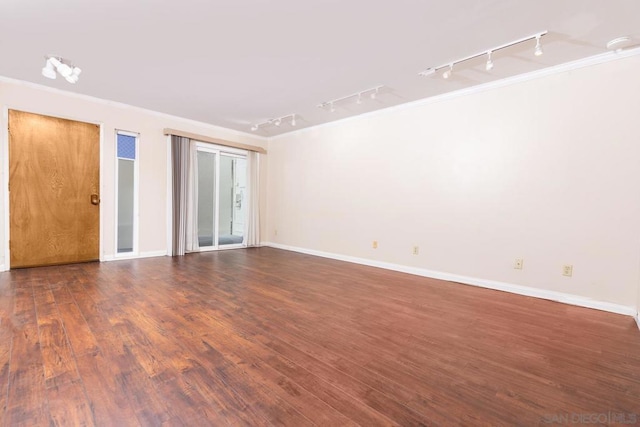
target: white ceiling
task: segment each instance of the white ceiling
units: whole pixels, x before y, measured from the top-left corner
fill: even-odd
[[[0,75],[106,99],[234,129],[250,132],[251,124],[292,113],[298,114],[297,128],[311,126],[602,53],[608,40],[624,35],[640,38],[640,1],[634,0],[446,0],[180,0],[1,0],[0,5]],[[534,41],[495,53],[495,69],[485,72],[483,58],[456,66],[454,77],[445,81],[439,74],[423,79],[417,72],[545,30],[550,32],[543,38],[545,55],[533,56]],[[84,70],[75,86],[62,79],[50,80],[40,75],[47,53],[65,57]],[[358,104],[348,101],[337,105],[334,113],[316,107],[320,103],[379,85],[386,87],[378,98]],[[280,127],[268,126],[255,133],[266,137],[293,130],[284,122]]]

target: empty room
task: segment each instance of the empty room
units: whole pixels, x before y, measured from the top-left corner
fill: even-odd
[[[0,426],[419,426],[640,425],[640,3],[634,0],[494,1],[467,0],[295,1],[225,0],[169,2],[8,0],[0,5]]]

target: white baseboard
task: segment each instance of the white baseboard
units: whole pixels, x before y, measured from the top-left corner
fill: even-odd
[[[105,255],[101,261],[107,262],[124,260],[137,259],[156,257],[167,256],[167,252],[164,250],[160,251],[154,251],[142,252],[136,255],[122,255],[118,256],[110,255]]]
[[[635,319],[638,327],[640,330],[640,311],[638,311],[635,316]]]
[[[572,305],[632,316],[637,316],[637,308],[608,302],[594,300],[586,297],[524,286],[502,282],[494,281],[413,267],[338,254],[285,245],[269,242],[262,242],[262,246],[266,246],[286,250],[348,262],[375,267],[411,274],[426,277],[508,292],[516,294],[550,300]]]

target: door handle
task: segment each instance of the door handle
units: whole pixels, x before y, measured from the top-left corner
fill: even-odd
[[[101,202],[100,201],[98,194],[91,194],[91,204],[96,205],[97,205]]]

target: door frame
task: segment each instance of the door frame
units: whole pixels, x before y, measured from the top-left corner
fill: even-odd
[[[139,205],[140,157],[140,133],[118,129],[114,129],[114,177],[113,181],[114,189],[114,228],[113,232],[114,238],[114,259],[124,259],[139,258]],[[133,229],[133,250],[129,252],[118,253],[118,209],[119,205],[118,200],[119,189],[118,185],[119,175],[118,135],[124,135],[136,138],[134,166],[134,185],[133,194],[134,192],[133,211],[134,220]],[[101,183],[101,192],[102,190],[102,181]],[[100,260],[102,261],[102,255]]]
[[[2,209],[3,215],[0,221],[3,222],[1,229],[0,244],[3,244],[3,253],[0,259],[0,271],[6,271],[10,270],[10,217],[9,194],[9,110],[15,110],[40,115],[75,121],[97,125],[99,128],[99,180],[100,198],[103,199],[105,181],[104,172],[104,123],[76,116],[71,116],[52,111],[42,110],[35,108],[22,108],[18,106],[4,105],[2,112],[3,130],[0,136],[0,151],[3,157],[3,162],[0,173],[0,180],[2,187]],[[104,261],[104,216],[107,212],[102,201],[99,205],[100,212],[99,229],[99,261]]]
[[[189,251],[192,253],[234,249],[247,248],[245,235],[243,243],[237,244],[229,244],[220,246],[218,242],[219,238],[219,207],[220,164],[221,156],[224,155],[230,157],[246,159],[248,154],[246,150],[232,148],[196,140],[196,150],[216,154],[216,160],[215,173],[216,175],[215,190],[216,199],[214,217],[214,232],[213,241],[214,245],[206,247],[199,247],[194,251]]]

